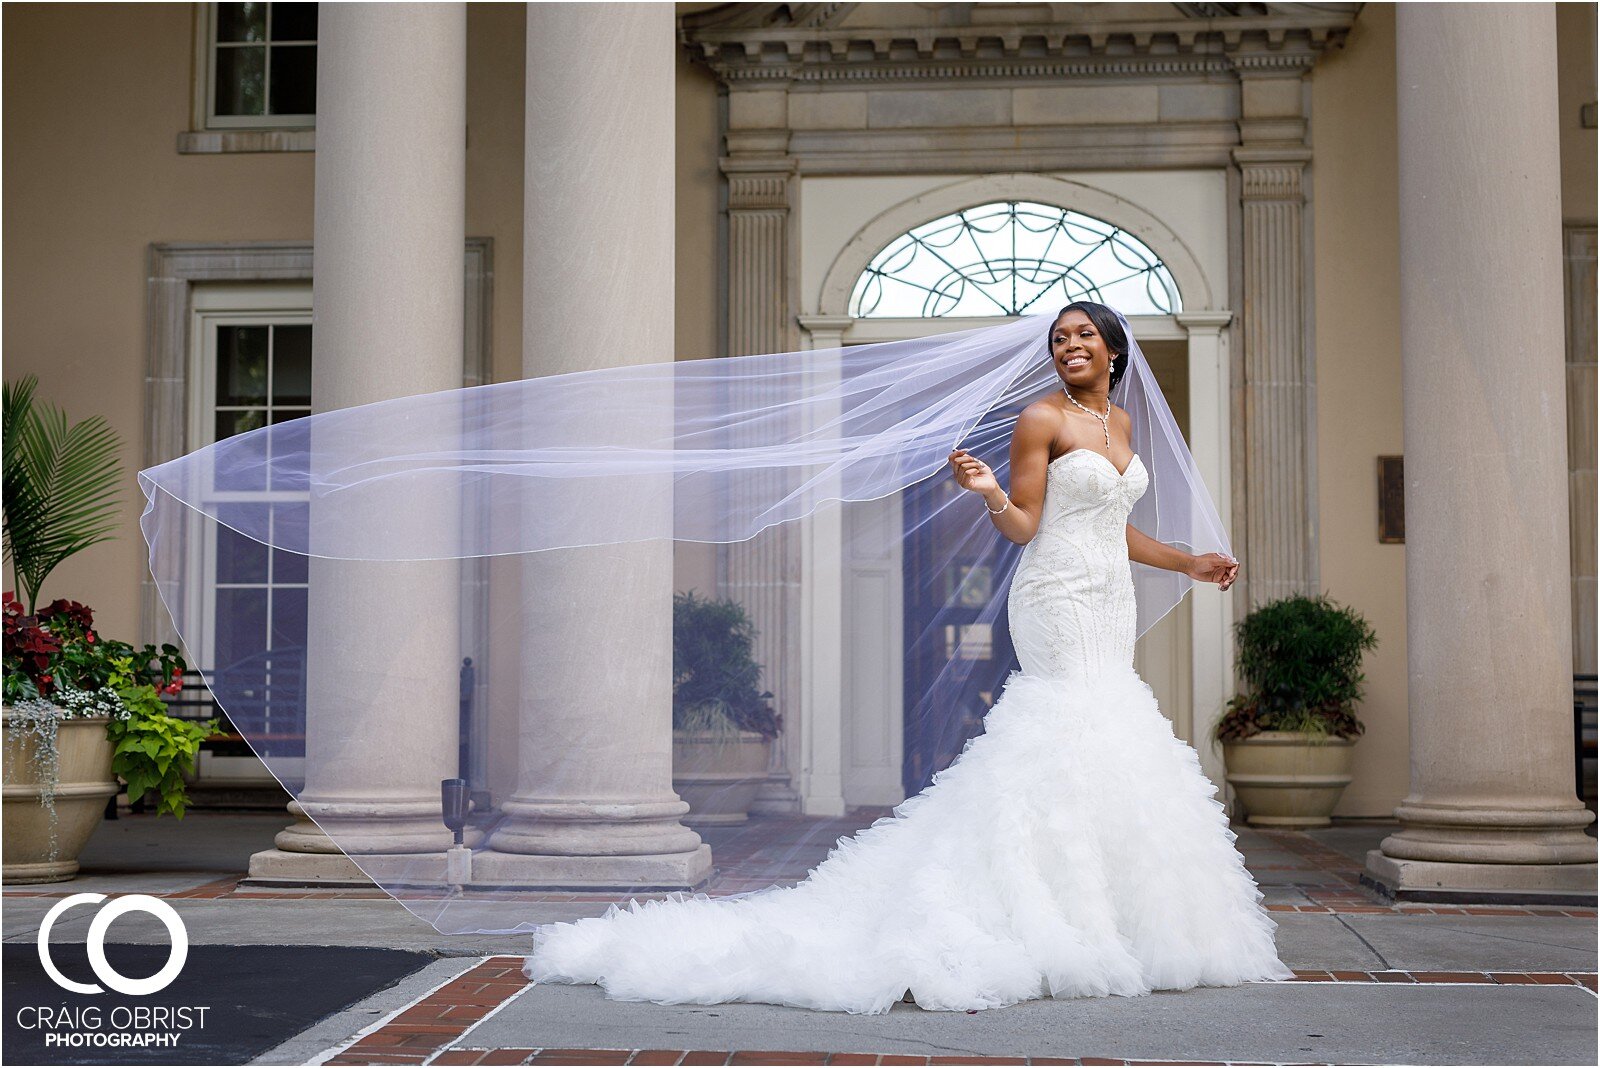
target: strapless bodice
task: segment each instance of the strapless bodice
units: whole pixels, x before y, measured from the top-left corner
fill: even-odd
[[[1136,635],[1136,601],[1126,539],[1126,523],[1133,507],[1148,487],[1148,474],[1136,453],[1120,474],[1109,457],[1089,449],[1074,449],[1049,463],[1040,529],[1023,550],[1007,597],[1011,634],[1024,674],[1063,679],[1079,678],[1108,665],[1131,666]]]

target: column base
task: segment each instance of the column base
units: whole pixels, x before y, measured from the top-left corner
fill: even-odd
[[[492,832],[488,843],[493,850],[509,854],[524,854],[535,857],[614,858],[691,855],[704,846],[698,834],[678,821],[691,810],[689,804],[673,793],[662,797],[607,801],[550,799],[512,797],[501,806],[502,820]]]
[[[453,841],[452,833],[444,826],[440,802],[350,801],[321,802],[302,798],[288,802],[287,809],[296,821],[275,835],[275,845],[286,852],[314,854],[429,854],[449,848]],[[468,845],[474,845],[473,830],[468,830]]]
[[[1593,863],[1555,864],[1482,864],[1398,859],[1375,849],[1368,852],[1361,883],[1391,900],[1445,903],[1584,905],[1596,904],[1597,865]]]

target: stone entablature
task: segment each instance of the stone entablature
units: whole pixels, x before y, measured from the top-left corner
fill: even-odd
[[[1093,5],[1003,5],[1024,14],[1046,7],[1070,8],[1081,17],[1059,22],[945,25],[855,25],[881,4],[748,4],[682,18],[681,40],[727,84],[781,81],[825,83],[1059,79],[1065,77],[1171,77],[1226,73],[1239,64],[1238,56],[1251,65],[1307,69],[1320,51],[1342,46],[1361,4],[1283,5],[1171,5],[1175,17],[1155,20],[1117,20]],[[1266,15],[1190,16],[1181,8],[1268,7]]]

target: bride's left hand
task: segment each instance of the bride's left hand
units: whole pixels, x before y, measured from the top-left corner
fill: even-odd
[[[1239,567],[1239,562],[1234,558],[1218,553],[1208,553],[1192,557],[1186,574],[1198,581],[1213,582],[1219,584],[1219,590],[1227,590],[1235,580]]]

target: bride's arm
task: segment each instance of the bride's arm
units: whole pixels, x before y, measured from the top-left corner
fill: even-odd
[[[1007,539],[1016,544],[1026,544],[1037,534],[1042,512],[1050,444],[1054,437],[1058,421],[1046,404],[1035,402],[1020,413],[1010,445],[1010,492],[1001,489],[992,471],[987,466],[964,450],[954,449],[949,457],[959,484],[979,494],[984,501],[994,525]]]
[[[1184,574],[1198,581],[1216,582],[1221,590],[1227,590],[1236,578],[1239,566],[1236,560],[1219,553],[1210,553],[1198,556],[1152,538],[1128,523],[1125,529],[1130,559],[1155,567]]]
[[[1126,529],[1129,556],[1134,561],[1162,569],[1186,574],[1195,558],[1192,554],[1152,538],[1128,523]]]

